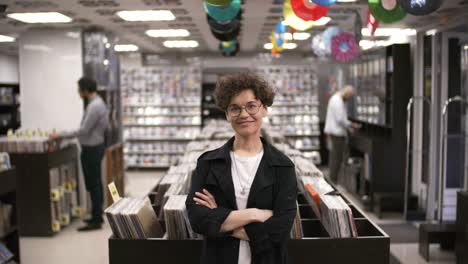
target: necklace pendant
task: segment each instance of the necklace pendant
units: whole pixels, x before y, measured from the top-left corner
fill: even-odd
[[[242,189],[240,193],[243,195],[245,195],[245,189]]]

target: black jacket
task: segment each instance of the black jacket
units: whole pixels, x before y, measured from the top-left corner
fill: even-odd
[[[252,256],[252,264],[280,264],[289,263],[287,253],[287,243],[296,213],[297,184],[294,165],[288,157],[271,145],[262,139],[264,153],[250,191],[246,208],[268,209],[273,210],[273,217],[263,223],[252,223],[244,227],[249,237]],[[234,141],[232,137],[225,145],[218,149],[204,153],[198,160],[196,171],[193,175],[191,187],[186,203],[189,218],[194,231],[205,236],[203,244],[202,264],[238,264],[239,240],[230,236],[231,232],[220,232],[220,227],[231,211],[237,209],[234,187],[231,174],[231,164],[230,153]],[[194,203],[193,198],[196,191],[201,192],[203,188],[207,189],[215,198],[218,208],[211,209]]]

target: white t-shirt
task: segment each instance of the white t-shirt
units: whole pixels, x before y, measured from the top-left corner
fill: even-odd
[[[347,110],[344,102],[340,92],[336,92],[330,99],[328,103],[324,132],[331,135],[336,136],[347,136],[347,128],[352,123],[348,119],[347,114]]]
[[[250,188],[252,184],[254,179],[263,155],[264,151],[263,150],[255,156],[249,157],[244,157],[236,155],[232,151],[230,152],[232,164],[231,169],[232,176],[235,192],[237,206],[239,210],[246,209],[248,197],[250,192]],[[238,264],[251,264],[251,252],[249,242],[241,240],[239,250],[239,257]],[[244,187],[245,192],[242,195],[242,187]],[[238,183],[240,179],[241,183]]]

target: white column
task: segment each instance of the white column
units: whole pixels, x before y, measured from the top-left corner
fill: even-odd
[[[46,129],[69,130],[78,128],[81,120],[83,104],[78,94],[77,81],[82,75],[82,49],[80,32],[75,30],[55,30],[38,29],[25,32],[19,37],[19,59],[20,63],[21,103],[22,128],[37,128]]]

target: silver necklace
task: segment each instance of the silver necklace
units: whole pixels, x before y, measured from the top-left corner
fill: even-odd
[[[237,177],[239,182],[239,185],[241,188],[240,194],[245,195],[247,186],[251,180],[253,176],[255,176],[256,173],[255,168],[259,160],[261,155],[259,153],[255,163],[254,164],[254,165],[247,181],[246,185],[244,187],[243,185],[240,178],[239,173],[239,171],[237,167],[237,160],[235,156],[235,154],[233,151],[233,156],[234,168],[236,172]]]

